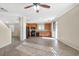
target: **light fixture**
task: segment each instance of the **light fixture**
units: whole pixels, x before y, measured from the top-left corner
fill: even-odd
[[[33,7],[36,12],[39,12],[40,7],[39,9],[40,6],[38,5],[36,5]]]

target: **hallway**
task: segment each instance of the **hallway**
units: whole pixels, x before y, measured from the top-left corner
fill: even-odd
[[[24,40],[26,41],[20,42],[18,39],[20,38],[13,38],[12,43],[11,45],[5,47],[0,49],[0,55],[5,56],[78,56],[79,55],[79,51],[76,50],[66,45],[61,42],[54,39],[53,39],[42,37],[39,38],[37,37],[32,38],[34,37]]]

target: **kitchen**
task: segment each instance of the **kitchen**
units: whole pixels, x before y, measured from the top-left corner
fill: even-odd
[[[26,37],[51,37],[51,23],[27,23],[26,26]]]

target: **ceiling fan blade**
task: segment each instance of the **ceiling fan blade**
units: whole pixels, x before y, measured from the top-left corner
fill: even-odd
[[[26,9],[31,7],[35,5],[31,5],[23,8]]]
[[[50,8],[50,6],[45,4],[39,4],[39,6],[46,8]]]

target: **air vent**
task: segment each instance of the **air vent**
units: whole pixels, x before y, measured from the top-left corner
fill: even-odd
[[[0,8],[0,12],[7,12],[9,11],[4,8]]]

